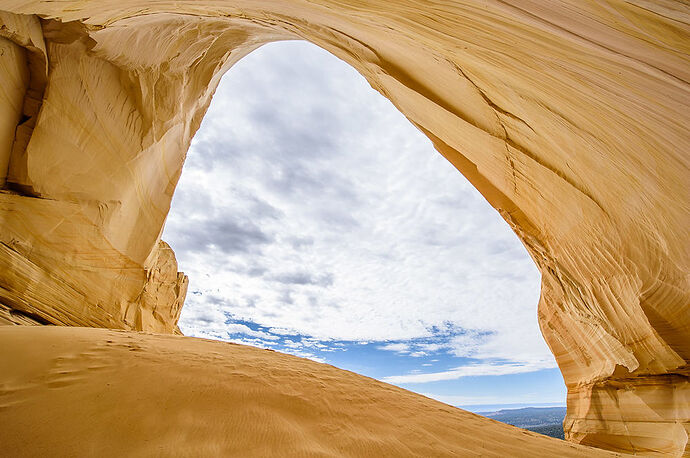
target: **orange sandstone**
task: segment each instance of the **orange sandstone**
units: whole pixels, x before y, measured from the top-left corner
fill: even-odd
[[[620,451],[681,455],[690,453],[690,267],[690,164],[689,17],[688,4],[666,0],[591,1],[475,0],[460,1],[282,0],[80,1],[0,0],[0,320],[9,323],[46,323],[174,333],[186,290],[187,278],[177,271],[174,253],[159,239],[188,147],[222,74],[243,56],[267,42],[286,39],[307,39],[349,63],[432,140],[437,149],[466,176],[515,230],[543,274],[539,318],[543,335],[556,357],[568,387],[567,438],[572,441]]]

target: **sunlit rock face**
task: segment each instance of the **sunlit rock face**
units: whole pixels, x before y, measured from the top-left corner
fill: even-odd
[[[634,0],[626,2],[440,1],[212,1],[61,1],[1,0],[0,9],[0,183],[0,322],[45,323],[174,332],[188,283],[160,235],[188,147],[224,71],[261,44],[282,39],[307,39],[349,63],[432,140],[437,149],[465,175],[513,227],[543,274],[539,316],[542,331],[558,362],[569,390],[565,434],[572,441],[627,452],[688,455],[690,427],[690,241],[690,173],[689,8],[679,2]]]

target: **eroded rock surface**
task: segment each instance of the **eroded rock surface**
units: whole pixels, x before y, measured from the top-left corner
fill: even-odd
[[[690,133],[690,62],[690,9],[685,3],[661,0],[539,2],[527,0],[374,2],[364,0],[270,1],[64,1],[0,0],[0,200],[0,321],[45,323],[174,332],[186,291],[186,277],[177,271],[174,254],[159,238],[188,147],[224,70],[262,44],[281,39],[308,39],[349,63],[395,104],[476,187],[514,228],[543,274],[538,320],[569,387],[566,438],[586,444],[637,453],[690,454],[690,266]]]

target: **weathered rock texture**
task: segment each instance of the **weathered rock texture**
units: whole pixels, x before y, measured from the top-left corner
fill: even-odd
[[[489,0],[485,1],[257,0],[64,1],[0,0],[0,164],[0,284],[1,320],[174,332],[186,289],[186,278],[178,272],[173,253],[159,237],[189,144],[224,70],[263,43],[284,39],[308,39],[349,63],[395,104],[482,193],[516,231],[543,273],[539,314],[542,331],[559,364],[569,390],[566,434],[569,440],[611,449],[643,453],[688,454],[690,430],[690,241],[690,88],[690,8],[684,3],[664,0],[590,1]]]

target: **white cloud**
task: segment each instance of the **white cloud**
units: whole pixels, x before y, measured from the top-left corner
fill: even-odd
[[[433,352],[441,350],[447,347],[447,345],[446,344],[436,343],[420,343],[416,345],[418,346],[416,347],[423,351]]]
[[[383,381],[394,384],[423,383],[442,381],[455,380],[463,377],[474,376],[495,376],[517,374],[531,372],[555,367],[553,363],[548,361],[543,361],[527,363],[518,362],[504,363],[483,363],[464,366],[445,371],[430,373],[414,373],[403,375],[384,377]]]
[[[450,344],[451,351],[455,356],[462,357],[472,357],[481,349],[483,344],[486,340],[486,335],[475,331],[469,331],[465,333],[451,337]]]
[[[269,332],[276,335],[293,335],[297,333],[293,330],[277,327],[273,327],[267,330]]]
[[[224,325],[225,330],[229,334],[237,334],[237,333],[261,339],[275,340],[280,337],[269,334],[265,332],[253,330],[245,325],[234,323]]]
[[[389,344],[388,344],[377,347],[380,350],[390,351],[402,353],[403,352],[408,352],[410,348],[410,345],[405,343],[391,343]]]
[[[241,331],[248,338],[271,340],[268,334],[312,336],[313,340],[337,340],[375,342],[421,340],[416,344],[383,344],[390,351],[421,353],[445,352],[484,359],[499,358],[522,363],[552,358],[539,333],[536,316],[539,287],[539,272],[509,227],[484,199],[387,100],[378,95],[347,65],[309,44],[295,42],[270,44],[243,59],[225,76],[190,150],[163,236],[176,251],[180,268],[190,276],[190,292],[179,323],[185,334],[226,339],[228,317],[262,324],[268,331]]]

